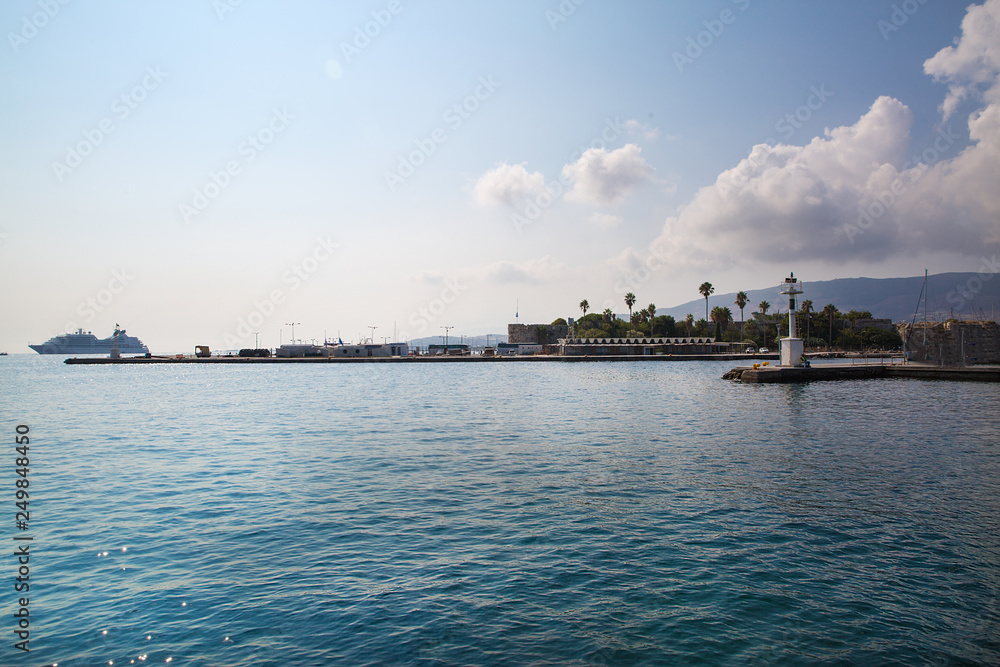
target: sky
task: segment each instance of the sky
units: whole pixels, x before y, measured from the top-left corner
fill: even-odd
[[[114,1],[8,0],[0,5],[0,236],[0,352],[28,352],[27,345],[79,327],[107,337],[118,323],[158,353],[267,346],[295,339],[393,340],[505,332],[508,322],[539,323],[579,316],[583,298],[593,311],[626,312],[624,294],[665,308],[699,298],[698,285],[709,280],[719,294],[778,285],[791,270],[805,282],[851,277],[899,277],[952,271],[996,273],[1000,231],[1000,0],[970,5],[944,0],[605,2],[594,0],[471,2],[384,0],[357,2],[230,0]]]

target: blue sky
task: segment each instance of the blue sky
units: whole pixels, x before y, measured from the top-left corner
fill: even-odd
[[[18,0],[0,5],[0,82],[0,273],[4,281],[0,348],[13,353],[76,326],[107,336],[117,321],[159,352],[238,347],[287,341],[294,321],[298,338],[343,337],[404,337],[504,331],[518,305],[522,323],[577,316],[579,301],[624,312],[624,292],[635,291],[639,302],[670,306],[697,298],[697,286],[708,279],[719,293],[775,285],[791,270],[805,280],[980,270],[1000,246],[997,17],[1000,3],[902,2],[542,2],[283,2],[220,0],[133,3]]]

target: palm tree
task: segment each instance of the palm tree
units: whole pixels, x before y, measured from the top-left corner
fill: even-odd
[[[707,282],[703,282],[699,287],[699,291],[706,300],[706,321],[709,317],[708,302],[708,297],[714,293],[714,288],[711,283]]]
[[[690,313],[686,315],[685,322],[687,329],[687,336],[691,338],[691,328],[693,324],[694,320],[694,315]]]
[[[583,316],[585,317],[588,309],[589,309],[589,302],[585,299],[580,302],[579,306],[583,312]]]
[[[758,306],[759,310],[762,314],[762,319],[764,326],[764,338],[763,347],[766,347],[766,325],[767,327],[766,315],[767,311],[770,307],[769,301],[764,300]]]
[[[629,318],[630,324],[632,321],[632,308],[636,302],[636,297],[633,292],[629,292],[625,295],[624,300],[626,304],[629,309]]]
[[[828,316],[830,325],[829,334],[829,340],[828,344],[830,349],[832,349],[832,325],[834,317],[838,314],[837,308],[832,304],[828,304],[822,309],[822,314]]]
[[[744,331],[745,318],[743,314],[744,308],[748,302],[748,295],[743,291],[739,291],[736,297],[735,303],[739,308],[741,312],[741,338],[745,338]]]
[[[649,334],[651,338],[653,335],[653,319],[655,318],[656,308],[655,304],[651,303],[647,306],[646,311],[649,322]]]
[[[813,311],[813,302],[810,300],[804,300],[801,305],[801,310],[805,317],[807,323],[807,327],[806,346],[808,346],[808,341],[810,334],[810,328],[811,314]]]
[[[728,329],[728,325],[732,318],[732,314],[729,308],[717,306],[712,309],[711,314],[712,320],[716,325],[716,337],[717,339],[722,337],[721,332],[726,329]]]

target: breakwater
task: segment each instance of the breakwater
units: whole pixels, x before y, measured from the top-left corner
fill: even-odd
[[[830,365],[804,367],[792,367],[770,366],[735,368],[725,374],[722,379],[736,380],[747,383],[798,383],[819,381],[899,378],[934,380],[1000,382],[1000,367],[951,367],[925,366],[910,364],[894,365]]]
[[[463,356],[427,355],[400,357],[252,357],[224,356],[198,357],[189,355],[111,358],[105,357],[75,357],[66,359],[64,363],[72,365],[200,364],[248,364],[301,363],[338,364],[365,363],[519,363],[548,362],[587,362],[672,361],[723,361],[776,360],[778,355],[712,354],[694,355],[535,355],[513,356]]]

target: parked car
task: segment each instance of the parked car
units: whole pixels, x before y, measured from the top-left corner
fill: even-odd
[[[755,352],[755,348],[753,347],[747,347],[745,351],[746,354],[754,354]]]
[[[758,351],[759,354],[769,354],[769,349],[765,347],[761,347]]]

